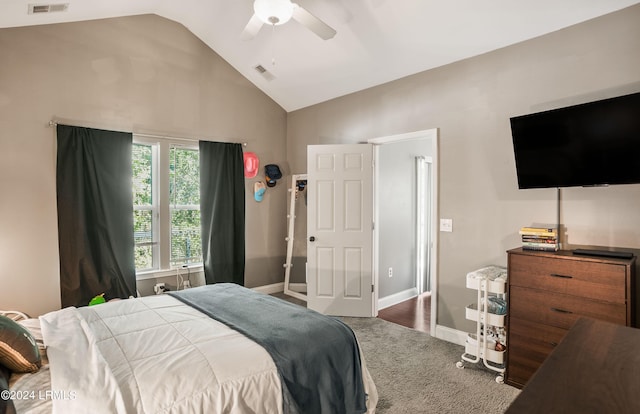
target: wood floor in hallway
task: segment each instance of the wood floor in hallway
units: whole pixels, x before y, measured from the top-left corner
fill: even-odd
[[[430,333],[431,299],[431,293],[427,292],[420,295],[379,311],[378,318],[407,327],[428,333]],[[284,294],[283,292],[272,294],[272,295],[304,307],[306,307],[306,303],[303,301]]]
[[[404,326],[428,333],[430,332],[431,302],[431,293],[427,292],[418,296],[378,311],[378,318]]]

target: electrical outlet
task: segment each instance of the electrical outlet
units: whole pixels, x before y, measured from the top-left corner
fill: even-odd
[[[390,279],[393,275],[393,269],[394,268],[390,267],[388,269],[388,277],[390,277]]]
[[[452,219],[440,219],[440,231],[443,232],[452,232]]]

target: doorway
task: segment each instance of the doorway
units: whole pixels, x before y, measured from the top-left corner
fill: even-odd
[[[437,265],[437,235],[434,224],[437,220],[437,129],[378,138],[367,141],[374,145],[376,164],[374,175],[375,213],[374,249],[376,253],[375,272],[378,276],[377,291],[377,308],[384,316],[389,310],[402,308],[399,304],[411,300],[429,306],[425,309],[429,322],[422,325],[427,326],[431,335],[435,335],[437,308]]]
[[[374,214],[372,272],[353,272],[357,274],[372,274],[374,291],[370,315],[377,315],[379,310],[419,296],[430,294],[429,308],[429,333],[434,337],[437,317],[437,235],[434,224],[437,220],[438,146],[438,129],[433,129],[405,134],[371,139],[367,142],[373,149],[374,159],[373,188],[374,198],[372,203]],[[318,210],[326,212],[334,210],[326,208],[318,208],[312,200],[331,199],[331,197],[311,197],[315,187],[312,182],[314,174],[306,174],[309,181],[309,211]],[[327,157],[326,166],[347,165],[362,157],[350,153],[349,162],[342,161],[334,163],[335,156]],[[318,277],[306,267],[307,288],[317,281],[334,280],[329,277]],[[403,214],[393,207],[385,208],[386,201],[399,202],[401,206],[409,206],[411,213]],[[367,283],[343,284],[341,286],[356,286],[361,295],[352,294],[350,300],[364,297]],[[323,151],[341,151],[350,146],[346,145],[329,146],[308,146],[308,156],[313,147],[324,147]],[[315,248],[320,245],[316,230],[312,229],[312,234],[305,228],[307,238]],[[335,285],[323,286],[328,293],[323,295],[330,298],[330,302],[336,302]],[[402,231],[398,231],[398,222],[409,217],[409,225]],[[397,251],[391,265],[386,262],[389,251]],[[312,288],[306,299],[318,294]],[[325,188],[335,188],[328,181],[324,180]],[[307,224],[317,220],[310,220],[311,212],[307,218]],[[302,254],[308,260],[308,242],[307,251]],[[332,251],[333,247],[324,249],[325,252]],[[323,159],[313,155],[313,160]],[[409,245],[400,243],[411,240]],[[359,223],[367,220],[352,220]],[[403,249],[394,249],[403,244]],[[399,242],[389,244],[390,240]],[[356,207],[355,211],[364,211]],[[354,260],[355,264],[363,260]],[[327,223],[334,221],[326,219]]]

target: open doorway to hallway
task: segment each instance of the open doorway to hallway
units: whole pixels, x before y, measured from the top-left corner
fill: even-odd
[[[437,129],[412,133],[374,139],[367,141],[374,144],[376,153],[375,189],[376,197],[375,239],[377,256],[376,260],[378,280],[378,317],[433,334],[435,319],[437,277],[436,273],[437,241],[433,223],[437,220]]]

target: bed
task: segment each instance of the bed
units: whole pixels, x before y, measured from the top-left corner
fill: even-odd
[[[116,301],[89,307],[67,308],[41,316],[30,329],[36,338],[40,335],[46,349],[44,363],[35,373],[11,377],[10,392],[17,412],[58,413],[242,413],[374,413],[378,396],[353,331],[338,319],[322,315],[282,300],[231,284],[216,284],[169,294]]]

